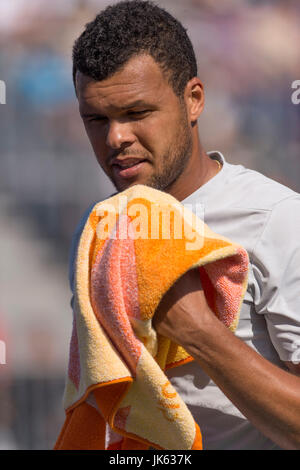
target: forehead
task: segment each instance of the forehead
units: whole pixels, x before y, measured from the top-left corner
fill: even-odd
[[[157,103],[170,99],[176,98],[173,91],[161,69],[151,56],[147,55],[140,55],[134,57],[127,62],[123,68],[107,79],[100,81],[96,81],[78,71],[76,75],[76,88],[81,110],[84,112],[86,108],[102,106],[117,107],[115,108],[125,107],[133,102],[143,101]]]

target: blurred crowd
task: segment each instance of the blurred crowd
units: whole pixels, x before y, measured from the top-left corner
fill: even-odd
[[[0,174],[1,218],[7,225],[12,216],[25,223],[29,241],[15,261],[11,257],[8,263],[12,270],[20,272],[18,279],[26,278],[28,264],[22,263],[22,253],[32,250],[44,239],[50,254],[45,261],[47,274],[33,276],[34,282],[16,297],[16,283],[8,281],[7,273],[1,272],[0,279],[6,290],[6,298],[14,298],[14,302],[0,302],[0,341],[7,324],[10,331],[8,344],[15,348],[14,330],[22,315],[22,333],[26,332],[31,349],[19,349],[21,367],[0,364],[0,448],[51,448],[59,424],[64,377],[59,351],[64,355],[69,338],[66,324],[72,320],[70,312],[64,312],[65,305],[60,306],[61,325],[51,310],[59,305],[59,295],[44,294],[42,283],[57,277],[55,269],[59,269],[60,288],[65,300],[69,297],[66,267],[71,236],[78,219],[87,206],[110,195],[113,188],[98,166],[79,117],[72,81],[71,66],[72,43],[87,23],[102,9],[116,1],[88,0],[0,0],[0,79],[6,83],[6,105],[0,105],[0,149],[1,169]],[[292,104],[292,82],[300,78],[299,46],[300,42],[300,3],[296,0],[157,0],[157,4],[166,8],[184,24],[193,42],[198,61],[199,75],[203,82],[206,94],[206,107],[199,121],[200,136],[206,150],[221,150],[228,162],[245,165],[300,191],[300,106]],[[42,292],[41,304],[49,304],[47,313],[41,320],[43,327],[33,327],[41,313],[38,308],[31,319],[32,308],[25,309],[26,295],[34,300],[38,291]],[[7,247],[12,232],[7,231]],[[38,363],[41,373],[35,374]],[[18,228],[12,225],[16,237]]]

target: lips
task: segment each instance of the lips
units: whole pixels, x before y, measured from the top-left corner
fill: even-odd
[[[147,160],[139,158],[140,159],[134,158],[128,158],[126,159],[115,159],[112,163],[112,167],[115,177],[127,178],[131,178],[138,175],[142,172],[145,166],[148,163]]]
[[[125,159],[117,159],[113,160],[112,165],[116,165],[122,168],[123,169],[129,168],[142,162],[146,160],[145,159],[137,158],[129,158]]]

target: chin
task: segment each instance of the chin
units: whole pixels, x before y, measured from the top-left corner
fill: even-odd
[[[112,182],[118,191],[120,192],[124,191],[129,188],[136,185],[143,185],[147,186],[154,187],[151,183],[151,178],[139,178],[141,179],[136,179],[132,181],[122,181],[120,184],[120,181],[116,182],[112,180]]]

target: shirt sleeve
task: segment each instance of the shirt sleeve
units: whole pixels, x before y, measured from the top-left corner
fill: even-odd
[[[281,360],[300,363],[300,195],[296,194],[276,204],[270,213],[262,234],[254,249],[253,256],[253,270],[255,281],[255,291],[254,300],[256,312],[265,315],[266,323],[271,340]]]

